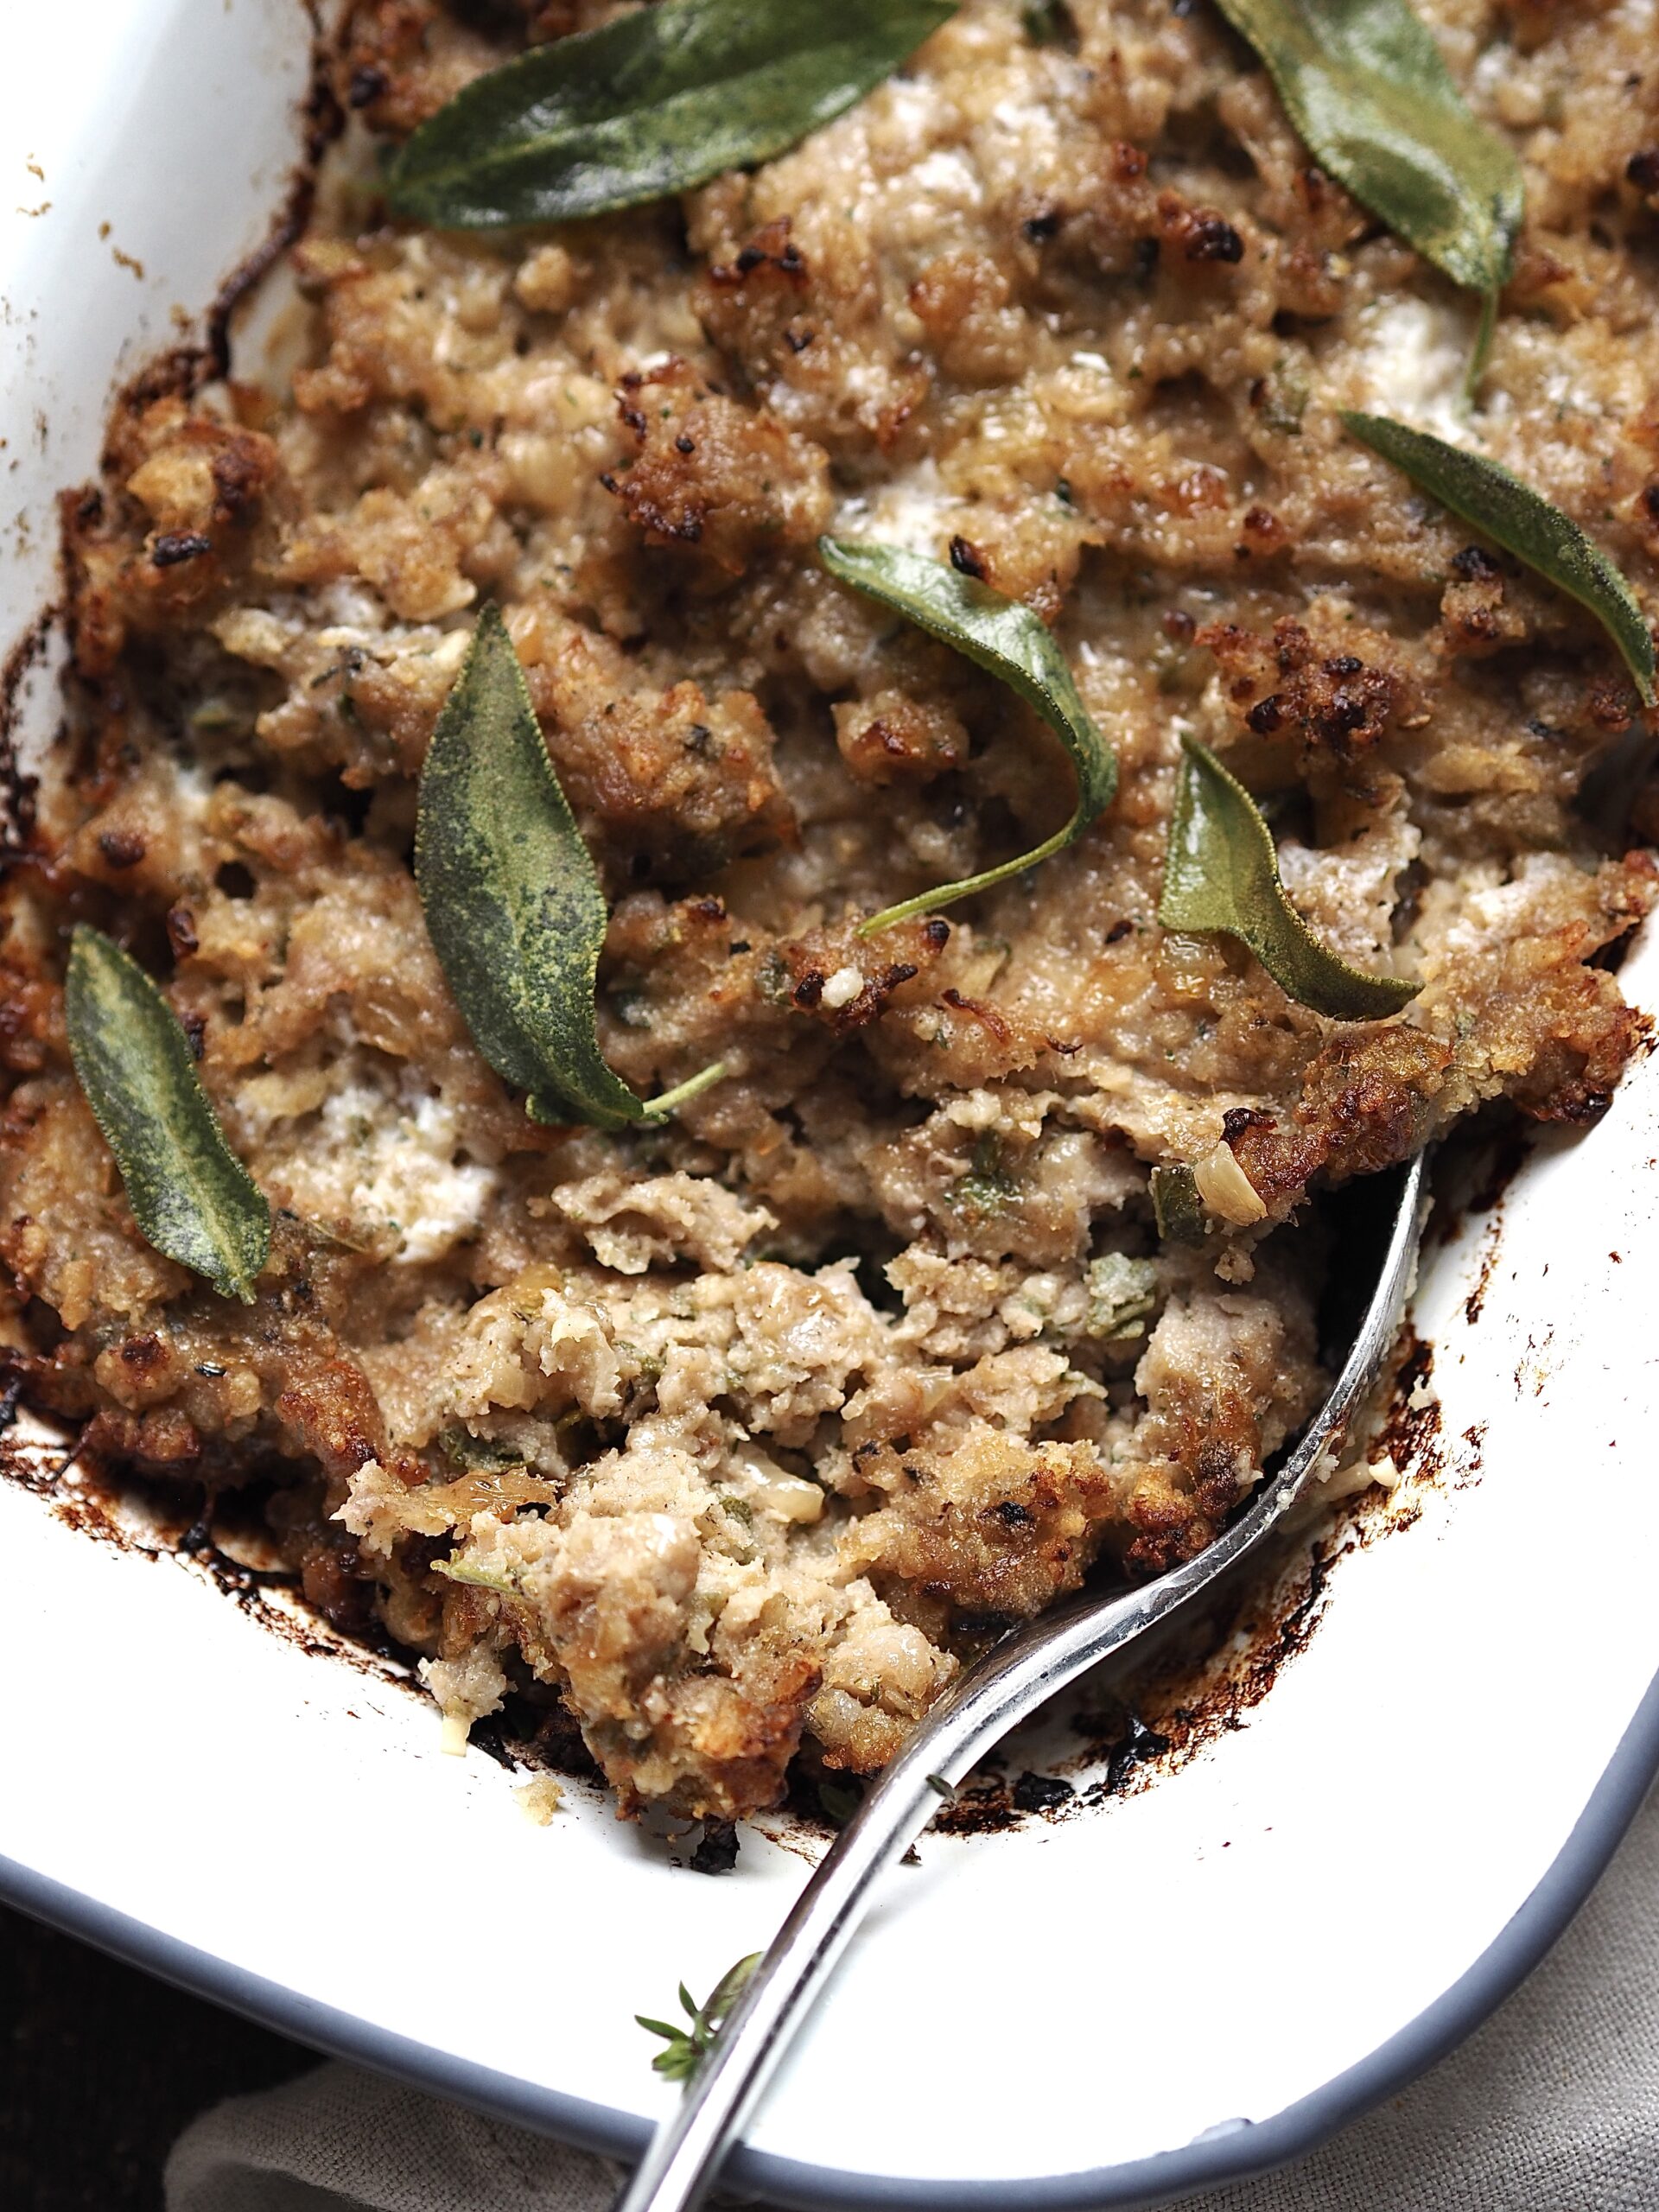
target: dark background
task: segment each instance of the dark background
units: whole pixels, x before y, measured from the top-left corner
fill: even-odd
[[[188,2120],[226,2095],[271,2086],[317,2063],[315,2053],[178,1991],[16,1913],[0,1907],[0,2203],[6,2212],[159,2212],[162,2170],[170,2145]]]

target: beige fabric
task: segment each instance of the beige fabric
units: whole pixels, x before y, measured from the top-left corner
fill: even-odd
[[[1478,2034],[1430,2075],[1294,2169],[1265,2179],[1186,2200],[1196,2212],[1659,2212],[1659,1794],[1655,1794],[1592,1898],[1548,1960]],[[167,2172],[167,2212],[604,2212],[620,2175],[609,2163],[469,2113],[337,2063],[269,2094],[228,2101],[198,2120],[177,2144]]]

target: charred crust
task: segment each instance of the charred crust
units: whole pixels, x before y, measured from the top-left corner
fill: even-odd
[[[1308,629],[1291,617],[1276,621],[1269,639],[1229,624],[1211,624],[1197,631],[1195,642],[1214,654],[1231,696],[1237,701],[1243,726],[1256,737],[1296,737],[1309,766],[1321,760],[1351,771],[1376,746],[1411,704],[1410,683],[1402,670],[1368,664],[1356,652],[1321,655]],[[1264,677],[1272,687],[1262,691]]]
[[[1454,556],[1450,564],[1452,573],[1463,582],[1490,582],[1498,580],[1503,574],[1499,564],[1484,549],[1477,544],[1470,544]]]
[[[144,859],[147,849],[143,837],[137,831],[116,829],[99,832],[96,841],[99,852],[111,868],[123,871],[136,866]]]
[[[975,580],[982,581],[986,575],[986,563],[983,556],[969,540],[957,534],[950,541],[949,554],[950,564],[957,572]]]
[[[368,107],[382,98],[388,89],[391,81],[385,71],[377,64],[360,63],[353,67],[348,73],[346,104],[353,111],[359,111]]]
[[[702,1834],[687,1863],[692,1871],[706,1875],[715,1876],[731,1872],[736,1866],[739,1854],[739,1839],[735,1825],[729,1821],[710,1820],[704,1822]]]
[[[151,541],[149,555],[150,564],[156,569],[166,569],[213,553],[213,539],[203,534],[188,531],[162,533]]]
[[[1076,1795],[1076,1785],[1061,1777],[1039,1774],[1031,1770],[1025,1770],[1016,1778],[1011,1790],[1012,1802],[1017,1810],[1027,1813],[1051,1810],[1072,1800]]]
[[[1223,1117],[1223,1139],[1230,1147],[1249,1129],[1272,1128],[1275,1119],[1271,1113],[1249,1108],[1233,1108],[1226,1110]]]
[[[1182,251],[1188,262],[1214,262],[1234,264],[1243,261],[1244,244],[1237,230],[1212,209],[1195,209],[1182,238]]]
[[[769,278],[798,291],[805,289],[810,275],[807,259],[790,236],[791,226],[788,218],[781,218],[767,225],[741,249],[730,264],[711,265],[708,273],[709,282],[718,289],[731,289],[745,287],[759,278]]]

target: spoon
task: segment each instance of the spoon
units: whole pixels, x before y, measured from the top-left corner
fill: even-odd
[[[770,2075],[872,1902],[877,1880],[918,1835],[939,1805],[941,1784],[953,1789],[1001,1737],[1077,1676],[1170,1616],[1262,1543],[1341,1445],[1350,1422],[1369,1395],[1394,1341],[1412,1284],[1428,1198],[1425,1154],[1405,1171],[1376,1283],[1333,1387],[1293,1452],[1216,1540],[1193,1559],[1129,1592],[1086,1592],[1012,1633],[962,1675],[937,1703],[868,1792],[791,1909],[689,2085],[677,2111],[662,2123],[613,2212],[690,2212],[710,2185]]]

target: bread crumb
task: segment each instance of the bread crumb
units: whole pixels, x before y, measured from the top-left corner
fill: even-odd
[[[512,1795],[525,1815],[537,1826],[547,1826],[563,1804],[563,1791],[558,1781],[551,1775],[537,1775],[528,1782],[515,1788]]]

